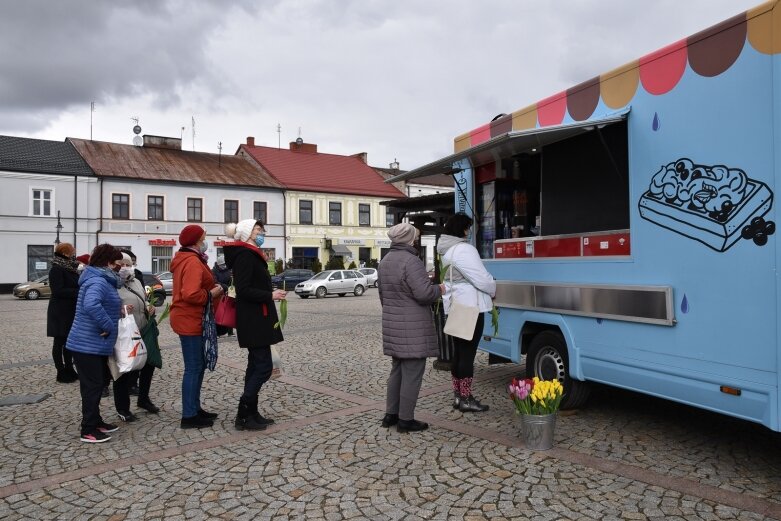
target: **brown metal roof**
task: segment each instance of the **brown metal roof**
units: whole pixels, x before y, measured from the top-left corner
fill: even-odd
[[[97,176],[118,178],[244,186],[282,189],[282,185],[251,162],[237,156],[224,155],[220,157],[216,154],[149,147],[139,147],[131,145],[71,138],[67,138],[92,169]]]

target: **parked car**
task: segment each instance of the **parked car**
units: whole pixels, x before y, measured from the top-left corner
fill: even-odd
[[[367,284],[367,280],[365,276],[356,270],[329,270],[318,273],[308,280],[298,284],[295,288],[295,293],[300,297],[305,299],[311,296],[322,298],[329,294],[338,294],[341,298],[348,293],[352,293],[356,296],[363,295]]]
[[[366,276],[367,282],[368,287],[377,286],[378,273],[376,269],[372,268],[360,268],[358,271]]]
[[[16,285],[13,289],[13,294],[15,297],[30,300],[35,300],[42,297],[51,297],[51,289],[48,282],[48,274],[37,279]]]
[[[156,274],[157,278],[160,280],[167,295],[171,295],[173,290],[173,274],[169,271],[165,271]]]
[[[272,286],[276,289],[282,289],[283,287],[288,291],[293,289],[300,283],[310,279],[315,275],[313,271],[308,269],[287,269],[272,277]]]
[[[162,282],[157,276],[149,272],[142,272],[144,278],[143,283],[145,289],[152,288],[155,296],[154,305],[157,307],[162,306],[165,302],[167,295]]]

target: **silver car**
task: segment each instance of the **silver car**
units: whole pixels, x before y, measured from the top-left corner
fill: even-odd
[[[173,275],[170,271],[167,271],[156,274],[162,284],[166,294],[171,295],[173,291]]]
[[[358,271],[366,276],[367,280],[367,287],[377,286],[378,273],[376,269],[372,268],[360,268]]]
[[[367,285],[367,280],[365,276],[356,270],[329,270],[320,272],[308,280],[298,284],[295,288],[295,293],[300,297],[305,299],[311,296],[322,298],[329,294],[336,294],[343,298],[348,292],[360,297],[364,292]]]

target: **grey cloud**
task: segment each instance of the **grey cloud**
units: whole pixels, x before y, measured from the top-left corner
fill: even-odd
[[[230,11],[216,0],[194,4],[177,0],[162,1],[150,0],[117,3],[113,2],[25,0],[25,2],[5,2],[0,20],[0,45],[5,49],[0,55],[0,98],[2,102],[0,113],[7,118],[11,110],[39,113],[112,97],[119,98],[148,93],[154,94],[157,107],[166,107],[178,103],[177,88],[197,82],[209,84],[218,80],[210,76],[205,50],[206,44]],[[253,10],[250,3],[236,4],[243,8]]]

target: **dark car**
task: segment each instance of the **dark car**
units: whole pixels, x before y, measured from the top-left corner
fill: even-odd
[[[149,272],[142,272],[144,278],[143,283],[145,289],[152,288],[155,296],[154,305],[157,307],[162,306],[165,302],[167,294],[162,282],[157,276]]]
[[[288,291],[293,291],[298,284],[310,279],[314,276],[314,272],[312,270],[304,269],[288,269],[272,277],[272,287],[279,289],[285,289]]]

